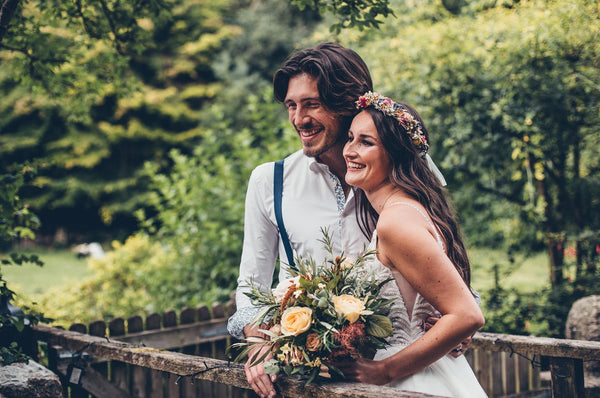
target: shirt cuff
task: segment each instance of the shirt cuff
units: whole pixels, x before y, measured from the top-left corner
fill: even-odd
[[[228,319],[227,329],[230,335],[240,340],[245,338],[244,331],[244,327],[252,322],[254,318],[258,313],[260,311],[260,307],[249,306],[237,309],[237,311]]]
[[[481,306],[482,302],[481,301],[481,296],[477,291],[472,288],[471,287],[471,291],[478,305]]]

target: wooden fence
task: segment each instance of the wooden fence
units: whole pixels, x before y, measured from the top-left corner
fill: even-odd
[[[226,331],[227,316],[234,312],[234,307],[231,301],[228,305],[215,304],[211,307],[185,308],[178,314],[172,311],[143,318],[136,316],[126,319],[117,318],[108,323],[97,321],[88,325],[74,324],[67,331],[42,325],[35,327],[34,333],[37,340],[46,343],[50,368],[62,376],[63,386],[69,386],[71,398],[92,397],[220,398],[255,397],[254,393],[248,389],[242,364],[228,363],[225,353],[226,347],[233,341]],[[600,360],[600,342],[565,340],[485,333],[477,333],[466,355],[480,382],[490,397],[515,396],[523,397],[535,396],[535,392],[551,391],[553,397],[584,397],[583,360]],[[422,397],[427,395],[413,393],[399,394],[397,390],[353,383],[330,383],[307,386],[293,379],[282,377],[277,384],[283,396],[290,397]],[[549,365],[550,379],[544,384],[539,374],[542,356]]]

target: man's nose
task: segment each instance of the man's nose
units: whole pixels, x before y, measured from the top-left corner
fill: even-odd
[[[303,107],[298,107],[295,112],[294,115],[294,119],[293,121],[295,126],[306,124],[310,119],[310,118],[306,111]]]

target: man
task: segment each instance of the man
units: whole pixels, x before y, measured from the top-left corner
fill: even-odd
[[[274,97],[286,106],[289,118],[302,143],[302,150],[285,158],[283,179],[282,216],[292,249],[302,256],[310,256],[319,262],[327,256],[320,241],[322,227],[328,227],[335,252],[354,257],[363,251],[370,239],[361,232],[357,219],[353,193],[345,182],[346,165],[342,153],[351,121],[357,112],[355,102],[360,95],[373,90],[371,76],[365,63],[355,51],[327,41],[313,48],[298,51],[289,58],[274,76]],[[267,290],[271,287],[277,257],[284,263],[288,263],[285,248],[279,234],[274,208],[274,164],[270,162],[258,166],[250,177],[245,206],[244,242],[236,295],[237,312],[230,318],[228,325],[229,333],[238,338],[261,335],[249,322],[258,311],[244,294],[250,278],[257,287]],[[275,376],[265,375],[262,363],[251,367],[247,362],[246,373],[250,385],[260,397],[275,397],[276,393],[273,384]],[[287,279],[289,275],[284,264],[280,269],[279,280]]]

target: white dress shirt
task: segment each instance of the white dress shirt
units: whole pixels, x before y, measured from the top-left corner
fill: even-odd
[[[355,257],[364,251],[369,242],[360,229],[357,221],[354,196],[352,190],[346,199],[340,181],[325,165],[306,155],[301,150],[285,158],[284,169],[282,204],[282,217],[293,251],[306,258],[309,254],[320,265],[328,255],[319,239],[323,237],[321,227],[327,227],[333,244],[334,254],[343,253],[348,257]],[[271,288],[277,257],[281,259],[279,281],[289,278],[287,267],[288,260],[280,237],[274,212],[273,182],[274,178],[274,162],[260,164],[251,174],[247,191],[245,206],[244,240],[236,296],[237,312],[229,319],[228,330],[234,337],[243,338],[243,327],[247,325],[258,311],[244,293],[248,288],[248,283],[251,279],[254,285],[263,290]]]

